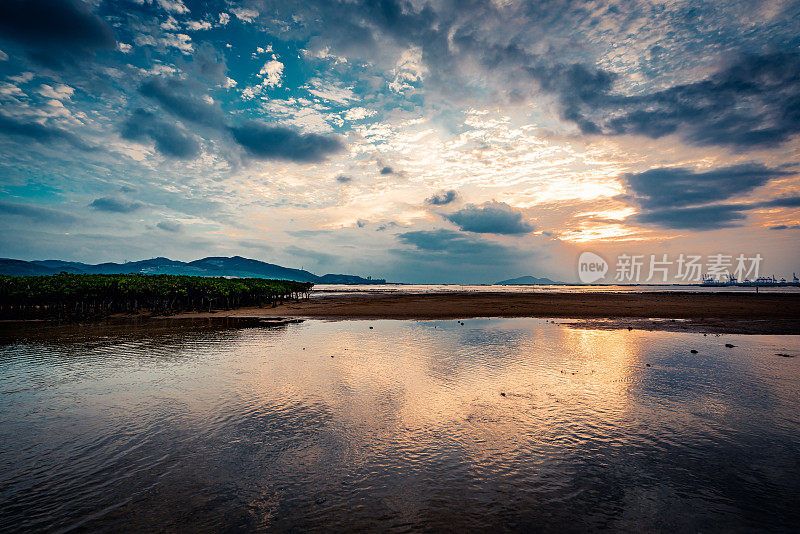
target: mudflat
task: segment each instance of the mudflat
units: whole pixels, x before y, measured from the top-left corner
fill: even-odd
[[[307,300],[289,301],[274,308],[243,308],[206,313],[189,313],[172,316],[176,318],[199,317],[273,317],[344,319],[412,319],[429,320],[462,319],[482,317],[542,317],[568,319],[571,325],[604,328],[635,328],[726,333],[777,334],[800,334],[800,294],[711,293],[501,293],[449,292],[421,294],[380,294],[364,293],[315,297]]]

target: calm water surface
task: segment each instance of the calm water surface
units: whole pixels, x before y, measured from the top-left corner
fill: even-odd
[[[188,322],[159,326],[41,328],[0,332],[0,531],[352,531],[504,530],[519,531],[793,531],[800,525],[800,336],[720,336],[661,332],[581,330],[535,318],[452,321],[311,321],[279,327],[223,328]]]
[[[360,285],[316,284],[311,293],[312,298],[334,295],[379,294],[418,294],[459,292],[482,293],[486,292],[497,293],[638,293],[666,292],[689,293],[756,293],[756,287],[740,286],[665,285],[513,285],[488,285],[432,284],[380,284]],[[800,286],[759,286],[758,293],[800,293]]]

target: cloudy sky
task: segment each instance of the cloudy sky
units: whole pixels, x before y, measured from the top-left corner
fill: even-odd
[[[788,278],[800,263],[800,2],[755,0],[718,2],[682,1],[395,1],[331,0],[277,1],[101,0],[3,0],[0,13],[0,256],[24,259],[62,259],[92,262],[132,260],[160,256],[187,261],[210,255],[241,255],[319,273],[344,272],[410,282],[489,282],[528,274],[575,281],[577,258],[582,251],[597,252],[613,264],[619,254],[763,255],[762,269]]]

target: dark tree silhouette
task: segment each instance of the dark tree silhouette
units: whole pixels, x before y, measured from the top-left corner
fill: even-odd
[[[74,319],[102,317],[118,313],[150,312],[154,314],[167,314],[179,311],[225,309],[247,306],[277,305],[287,299],[307,298],[314,283],[254,278],[230,279],[218,277],[205,277],[170,275],[144,275],[140,274],[88,275],[63,273],[50,276],[0,276],[0,316],[7,318],[45,318]]]

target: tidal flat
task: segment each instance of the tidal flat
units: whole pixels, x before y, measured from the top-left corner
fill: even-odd
[[[628,328],[708,333],[779,334],[800,334],[800,293],[795,291],[782,293],[761,293],[734,291],[688,291],[682,288],[675,290],[640,291],[586,287],[552,288],[541,291],[537,287],[499,291],[495,287],[486,286],[468,290],[448,290],[424,288],[424,292],[418,292],[413,288],[404,287],[387,291],[362,289],[345,292],[310,292],[311,298],[302,300],[289,300],[277,307],[247,307],[210,313],[194,312],[179,314],[178,318],[227,317],[256,319],[282,317],[336,319],[419,319],[437,320],[470,318],[515,317],[560,318],[593,324],[597,327]]]

